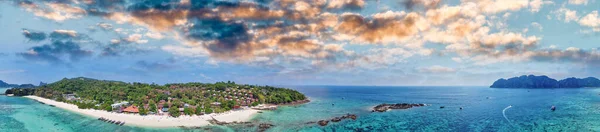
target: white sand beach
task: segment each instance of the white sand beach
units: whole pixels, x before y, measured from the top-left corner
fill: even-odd
[[[44,98],[36,96],[24,96],[24,97],[36,100],[45,103],[49,105],[54,105],[57,107],[78,113],[96,118],[104,117],[111,120],[122,121],[126,121],[125,125],[130,125],[148,127],[176,127],[181,126],[190,127],[194,127],[212,125],[207,121],[212,119],[211,116],[219,121],[224,122],[235,122],[233,121],[241,122],[250,120],[259,110],[256,110],[248,108],[216,114],[215,113],[206,115],[198,116],[181,116],[177,118],[172,117],[168,116],[152,115],[143,116],[136,114],[130,114],[109,112],[100,110],[86,109],[80,109],[75,105]]]

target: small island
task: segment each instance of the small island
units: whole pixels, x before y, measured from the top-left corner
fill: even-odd
[[[596,78],[592,77],[582,78],[584,79],[578,78],[573,78],[575,77],[568,78],[558,81],[555,79],[544,76],[527,75],[523,75],[519,77],[515,77],[507,79],[500,79],[494,82],[489,88],[573,88],[596,87],[600,87],[600,80]]]
[[[388,104],[384,104],[386,103],[378,105],[373,108],[372,112],[385,112],[391,109],[409,109],[415,107],[427,106],[424,104],[410,104],[406,103]]]
[[[7,89],[6,94],[17,96],[22,96],[36,100],[42,103],[98,118],[100,120],[112,121],[131,125],[155,127],[176,127],[180,126],[193,127],[209,125],[211,120],[215,120],[227,122],[241,122],[249,120],[253,114],[258,113],[259,109],[266,107],[271,108],[283,104],[296,104],[308,102],[307,98],[301,93],[295,90],[268,86],[242,85],[230,81],[226,82],[218,82],[214,84],[204,83],[176,83],[163,85],[139,83],[129,83],[117,81],[100,80],[82,77],[68,79],[66,78],[56,82],[32,88],[17,88]]]

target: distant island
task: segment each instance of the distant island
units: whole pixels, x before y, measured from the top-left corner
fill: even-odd
[[[295,90],[268,86],[242,85],[230,81],[226,82],[208,83],[176,83],[163,85],[139,83],[129,83],[117,81],[100,80],[82,77],[69,79],[65,78],[59,81],[41,86],[30,88],[11,88],[6,91],[6,95],[22,96],[36,100],[42,103],[93,116],[103,120],[127,121],[127,123],[143,126],[165,127],[186,126],[201,126],[209,124],[208,120],[215,120],[236,122],[245,121],[260,110],[271,109],[277,105],[308,103],[306,96]],[[178,117],[185,115],[185,118],[166,118],[169,117]]]
[[[36,86],[32,84],[10,84],[5,82],[1,80],[0,81],[0,88],[32,88]],[[41,82],[40,84],[42,84]]]
[[[493,88],[573,88],[596,87],[600,87],[600,80],[596,78],[592,77],[582,78],[574,78],[574,77],[563,79],[559,81],[555,79],[550,78],[546,76],[523,75],[519,77],[515,77],[507,79],[500,79],[494,82],[490,87]]]

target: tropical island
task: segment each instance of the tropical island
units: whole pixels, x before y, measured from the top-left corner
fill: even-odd
[[[494,82],[489,88],[573,88],[596,87],[600,87],[600,80],[596,78],[592,77],[582,78],[577,78],[573,77],[564,79],[558,81],[555,79],[542,75],[543,76],[527,75],[523,75],[519,77],[515,77],[507,79],[500,79]]]
[[[36,87],[32,84],[10,84],[5,82],[1,80],[0,81],[0,88],[31,88]],[[40,85],[45,85],[45,83],[41,82],[40,81]]]
[[[227,122],[238,122],[247,121],[254,114],[263,109],[270,109],[283,104],[298,104],[308,102],[307,98],[301,93],[295,90],[268,86],[242,85],[230,81],[211,84],[207,83],[176,83],[163,85],[139,83],[129,83],[117,81],[100,80],[81,77],[69,79],[65,78],[56,82],[32,88],[10,88],[5,93],[30,98],[49,105],[62,108],[105,120],[112,120],[140,126],[161,127],[170,127],[183,126],[192,127],[210,125],[209,119]]]

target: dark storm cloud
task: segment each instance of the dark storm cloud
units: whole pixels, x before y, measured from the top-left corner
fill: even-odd
[[[37,42],[45,40],[47,37],[46,33],[42,32],[33,31],[28,29],[24,29],[23,28],[22,33],[25,37],[31,41]]]
[[[85,50],[81,48],[78,44],[72,41],[68,41],[64,42],[60,41],[54,41],[50,44],[45,45],[32,47],[28,52],[18,53],[16,54],[23,57],[26,59],[34,61],[41,61],[53,63],[62,63],[72,61],[79,61],[80,59],[88,57],[92,55],[92,51]]]
[[[239,45],[249,41],[250,37],[248,33],[248,29],[246,27],[243,23],[229,22],[224,22],[220,20],[216,19],[210,19],[206,20],[198,20],[193,27],[189,28],[189,30],[186,35],[189,39],[193,40],[206,41],[214,40],[218,41],[214,44],[206,46],[208,49],[215,52],[228,52],[236,49]]]

